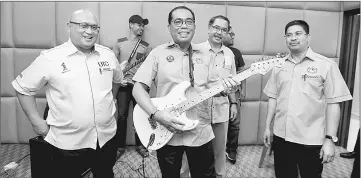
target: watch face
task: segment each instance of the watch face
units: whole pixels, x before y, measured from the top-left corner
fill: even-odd
[[[338,141],[338,137],[332,137],[333,142],[337,142]]]

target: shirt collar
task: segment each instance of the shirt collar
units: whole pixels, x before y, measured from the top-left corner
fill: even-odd
[[[178,49],[180,48],[179,45],[174,42],[174,40],[173,40],[169,42],[167,44],[166,42],[166,47],[169,48],[178,48]],[[197,45],[191,42],[191,44],[193,52],[197,52],[201,50],[200,49],[199,45]]]
[[[212,48],[208,39],[205,43],[205,49],[207,49],[207,51],[211,50]],[[224,46],[222,42],[220,50],[219,51],[219,52],[224,51],[226,46],[225,45]]]
[[[65,49],[64,54],[68,56],[74,54],[78,52],[83,53],[77,49],[72,42],[70,38],[69,39],[66,43],[66,51]],[[98,51],[98,48],[96,44],[94,44],[92,51],[90,54],[91,54]]]
[[[312,47],[308,47],[305,57],[301,60],[301,62],[306,59],[309,59],[315,61],[313,60],[317,59],[316,54],[311,48]],[[286,58],[286,60],[294,61],[293,60],[291,56],[291,53],[289,53]]]

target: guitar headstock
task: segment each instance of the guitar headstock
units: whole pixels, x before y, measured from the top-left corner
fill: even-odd
[[[270,71],[273,67],[282,67],[285,61],[285,59],[282,59],[288,55],[288,53],[277,53],[277,55],[275,56],[264,57],[255,61],[251,66],[250,68],[251,72],[258,73],[262,74],[263,75]]]

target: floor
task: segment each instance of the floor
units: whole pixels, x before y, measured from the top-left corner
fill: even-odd
[[[263,168],[258,168],[259,161],[263,146],[258,145],[256,146],[252,146],[240,146],[238,149],[237,162],[234,166],[227,161],[227,168],[226,177],[249,178],[274,178],[273,156],[266,156],[263,164]],[[124,154],[116,163],[113,169],[115,174],[115,178],[121,178],[125,177],[129,178],[136,177],[143,177],[142,160],[139,154],[135,151],[134,147],[128,147]],[[351,171],[352,171],[353,159],[345,159],[339,157],[339,153],[346,152],[347,150],[341,147],[337,147],[335,160],[331,163],[324,165],[323,178],[349,178]],[[29,148],[28,144],[0,144],[0,165],[2,169],[7,164],[13,161],[17,161],[29,153]],[[10,174],[13,176],[4,176],[3,170],[0,171],[0,178],[14,178],[12,177],[21,178],[31,178],[30,163],[29,156],[22,160],[17,168]],[[145,159],[145,170],[146,177],[156,178],[161,177],[161,175],[156,158],[151,156]],[[92,177],[91,175],[86,177]]]

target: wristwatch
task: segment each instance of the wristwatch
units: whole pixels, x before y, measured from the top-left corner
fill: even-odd
[[[331,140],[335,143],[338,142],[338,137],[334,136],[327,135],[324,137]]]

